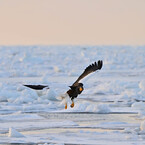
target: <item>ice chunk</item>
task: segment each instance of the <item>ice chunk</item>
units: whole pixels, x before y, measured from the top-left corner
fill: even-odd
[[[141,102],[137,102],[133,103],[131,107],[141,110],[144,110],[145,108],[145,103]]]
[[[140,129],[141,131],[145,131],[145,120],[143,121],[142,121],[140,125]]]
[[[139,84],[139,88],[143,91],[145,91],[145,81],[141,81]]]
[[[43,96],[41,97],[52,101],[58,100],[56,98],[56,93],[51,89],[46,89],[45,93],[46,92],[47,93]]]
[[[9,128],[9,132],[8,137],[25,137],[25,136],[17,131],[13,128]]]
[[[62,71],[58,66],[54,66],[54,72],[57,72],[55,73],[60,72]]]
[[[99,113],[107,113],[111,112],[109,105],[105,104],[100,104],[98,105],[97,106],[96,112],[97,111]]]
[[[109,105],[105,104],[99,104],[97,105],[91,104],[90,103],[86,109],[86,111],[92,112],[103,113],[103,114],[111,112]]]

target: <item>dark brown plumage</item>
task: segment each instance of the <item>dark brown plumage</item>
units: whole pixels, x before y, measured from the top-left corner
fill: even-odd
[[[101,69],[103,65],[103,61],[101,60],[100,59],[97,63],[95,62],[87,67],[84,71],[73,84],[74,85],[70,86],[70,88],[67,92],[67,93],[71,99],[72,101],[71,107],[74,107],[74,103],[73,101],[75,97],[76,99],[78,95],[82,93],[83,89],[84,91],[83,84],[78,82],[81,80],[89,74]]]
[[[50,87],[43,85],[23,85],[25,86],[35,90],[41,90],[47,87],[48,88]]]
[[[84,90],[83,85],[82,83],[78,83],[78,85],[76,86],[70,86],[71,90],[70,88],[67,92],[69,96],[71,99],[72,100],[78,96],[80,94],[81,94],[83,90]]]
[[[78,82],[89,74],[96,71],[96,70],[100,70],[101,69],[103,65],[103,61],[101,60],[100,59],[97,63],[95,62],[87,67],[84,71],[78,78],[74,83],[72,86],[77,86]]]

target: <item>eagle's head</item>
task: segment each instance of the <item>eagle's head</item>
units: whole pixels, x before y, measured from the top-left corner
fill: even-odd
[[[83,90],[84,90],[83,85],[82,83],[78,83],[78,84],[74,86],[73,84],[73,86],[69,86],[71,89],[72,90],[78,93],[79,94],[81,94]]]

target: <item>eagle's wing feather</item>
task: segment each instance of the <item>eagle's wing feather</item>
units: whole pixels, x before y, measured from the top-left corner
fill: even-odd
[[[96,71],[96,70],[100,70],[101,69],[103,65],[103,61],[101,60],[100,59],[97,63],[95,62],[87,67],[84,71],[78,78],[74,83],[72,86],[78,85],[77,84],[78,82],[89,74]]]
[[[49,86],[41,85],[23,85],[25,86],[35,90],[43,90],[41,89],[45,88]]]

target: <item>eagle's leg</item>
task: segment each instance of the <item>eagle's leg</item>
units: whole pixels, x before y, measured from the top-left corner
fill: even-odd
[[[72,100],[72,104],[70,106],[72,109],[74,106],[74,100]]]
[[[65,105],[65,109],[67,109],[67,102]]]

